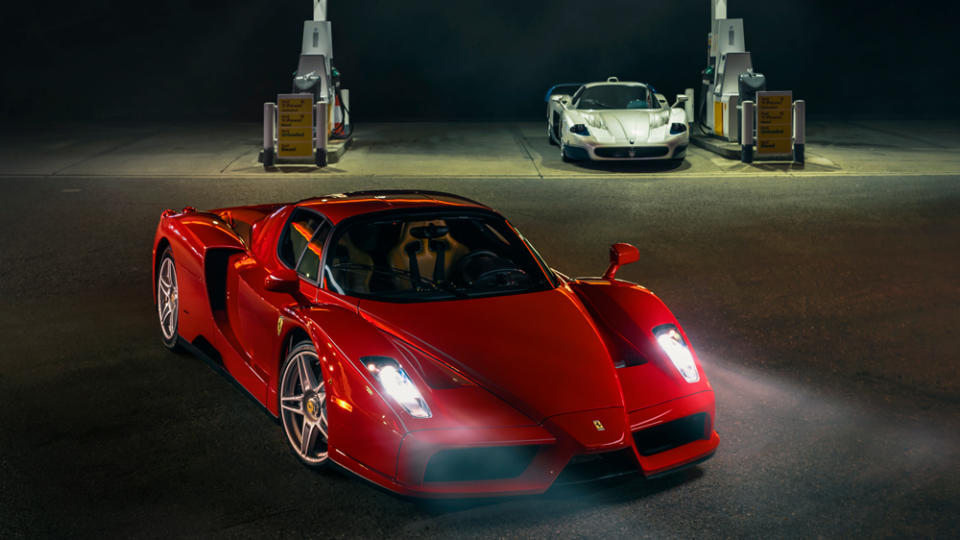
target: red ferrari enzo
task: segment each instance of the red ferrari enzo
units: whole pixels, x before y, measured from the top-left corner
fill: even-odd
[[[455,195],[421,191],[379,191],[329,195],[295,203],[237,207],[201,212],[192,208],[162,213],[154,244],[154,292],[164,346],[187,349],[219,365],[278,421],[294,454],[308,467],[324,467],[331,461],[391,491],[414,496],[460,496],[539,493],[556,484],[580,482],[633,472],[655,477],[708,459],[718,446],[712,389],[679,323],[661,301],[646,288],[614,278],[619,266],[638,260],[638,251],[627,243],[611,246],[611,263],[603,277],[572,279],[548,267],[530,243],[498,213],[479,203]]]

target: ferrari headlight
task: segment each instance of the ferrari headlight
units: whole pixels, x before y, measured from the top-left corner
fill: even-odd
[[[363,360],[367,368],[374,376],[387,394],[401,406],[407,413],[416,418],[430,418],[432,414],[429,407],[416,386],[404,370],[394,359],[385,357],[364,357]]]
[[[654,328],[653,333],[658,343],[670,359],[683,378],[689,383],[694,383],[699,381],[699,373],[692,354],[689,349],[683,337],[675,326],[671,324],[665,324]]]

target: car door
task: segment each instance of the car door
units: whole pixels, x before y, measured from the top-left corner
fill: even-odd
[[[329,221],[321,215],[310,210],[298,208],[291,215],[280,234],[276,248],[277,260],[256,260],[250,255],[234,264],[235,277],[229,285],[232,294],[228,294],[227,306],[231,325],[235,332],[237,340],[246,354],[250,368],[264,383],[269,380],[281,353],[280,334],[282,330],[281,311],[286,306],[304,301],[312,302],[316,299],[322,249],[331,228]],[[264,285],[267,275],[281,267],[295,269],[300,277],[300,295],[265,290]]]

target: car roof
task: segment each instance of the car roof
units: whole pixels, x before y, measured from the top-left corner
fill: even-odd
[[[376,190],[374,191],[360,191],[345,193],[338,193],[306,199],[295,204],[299,207],[310,208],[322,213],[335,224],[345,219],[359,215],[389,210],[418,209],[430,209],[434,208],[447,209],[476,209],[492,211],[488,206],[464,197],[444,192],[417,190]]]

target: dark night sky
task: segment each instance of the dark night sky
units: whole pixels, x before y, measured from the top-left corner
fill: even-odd
[[[709,10],[708,0],[511,1],[457,2],[448,0],[390,1],[330,0],[330,18],[333,22],[335,61],[350,89],[356,120],[471,119],[538,119],[543,112],[542,93],[554,82],[596,80],[611,75],[650,82],[669,97],[694,84],[705,63]],[[258,121],[261,103],[288,89],[299,51],[301,23],[312,14],[310,0],[188,1],[131,2],[127,0],[55,1],[23,5],[3,16],[2,118],[7,122],[150,119],[164,120],[215,119]],[[954,17],[930,4],[885,2],[865,10],[863,3],[820,0],[730,0],[729,16],[745,18],[746,40],[757,70],[767,75],[769,89],[792,89],[796,97],[808,99],[810,114],[898,115],[916,113],[957,114],[940,95],[956,88]]]

